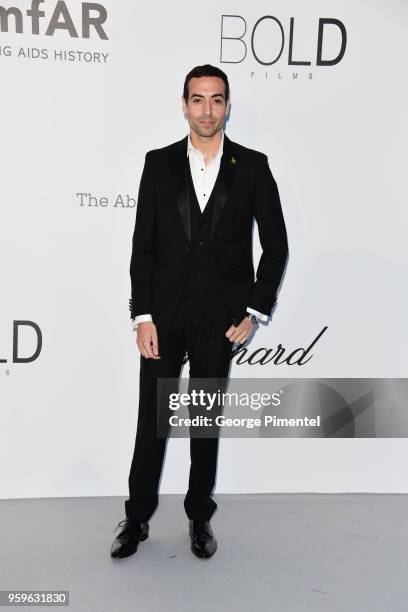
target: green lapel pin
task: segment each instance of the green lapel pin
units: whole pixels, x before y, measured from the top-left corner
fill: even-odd
[[[234,164],[236,163],[236,159],[233,155],[230,160],[231,163]]]

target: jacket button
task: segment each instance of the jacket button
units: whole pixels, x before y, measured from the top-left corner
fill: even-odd
[[[189,251],[190,249],[189,245],[186,245],[186,251]]]

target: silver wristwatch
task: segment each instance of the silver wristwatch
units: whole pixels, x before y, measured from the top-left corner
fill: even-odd
[[[247,313],[247,315],[246,315],[249,319],[252,325],[255,326],[258,324],[258,318],[255,314],[251,313]]]

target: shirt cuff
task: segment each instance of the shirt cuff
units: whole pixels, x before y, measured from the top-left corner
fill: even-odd
[[[138,324],[143,322],[152,321],[152,316],[149,314],[142,314],[144,315],[139,315],[132,319],[132,330],[136,332]]]
[[[248,312],[255,315],[262,321],[266,321],[270,318],[268,316],[253,309],[249,307],[246,308],[247,312]]]

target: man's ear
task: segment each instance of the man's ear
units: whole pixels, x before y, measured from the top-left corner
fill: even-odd
[[[182,108],[185,118],[187,114],[187,108],[186,103],[184,97],[185,96],[181,96]]]

